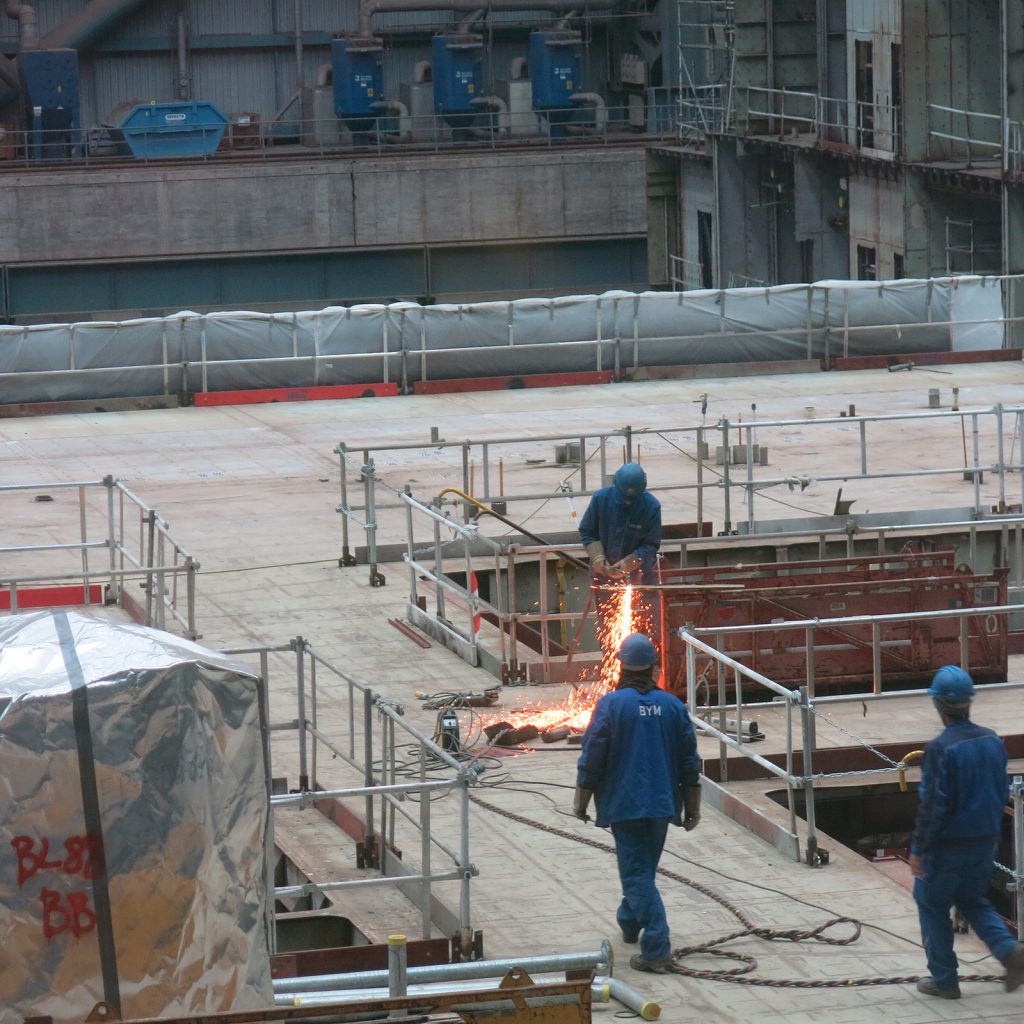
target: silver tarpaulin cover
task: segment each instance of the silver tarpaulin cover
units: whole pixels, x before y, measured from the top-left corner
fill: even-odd
[[[273,1006],[266,914],[266,850],[269,798],[264,751],[266,729],[256,676],[244,665],[165,632],[69,612],[39,612],[0,618],[0,1024],[20,1024],[25,1016],[50,1015],[55,1024],[80,1024],[101,999],[131,1018],[252,1009]]]

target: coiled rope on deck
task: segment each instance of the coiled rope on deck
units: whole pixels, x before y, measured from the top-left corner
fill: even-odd
[[[717,903],[735,917],[745,927],[730,934],[702,943],[672,950],[670,972],[695,979],[728,982],[744,985],[784,988],[821,989],[913,984],[929,975],[881,976],[864,978],[807,980],[761,978],[752,974],[758,967],[758,960],[750,954],[715,948],[744,937],[754,937],[769,941],[801,942],[811,940],[834,946],[848,946],[860,938],[863,926],[859,920],[843,916],[833,917],[817,927],[808,929],[776,929],[756,926],[743,910],[709,887],[660,865],[658,874],[686,885]],[[518,823],[613,854],[615,847],[498,807],[470,792],[469,798],[472,802],[485,809]],[[742,966],[720,969],[698,969],[682,963],[685,958],[702,954],[738,961]],[[994,975],[960,975],[960,982],[1003,982],[1002,977]],[[833,937],[826,934],[832,928],[849,925],[852,933],[844,937]]]

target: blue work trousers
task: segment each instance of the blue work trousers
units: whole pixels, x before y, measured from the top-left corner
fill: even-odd
[[[918,909],[928,968],[934,982],[940,989],[958,988],[957,959],[954,952],[954,938],[950,911],[954,905],[1000,963],[1006,961],[1016,944],[1016,937],[996,911],[987,896],[995,852],[994,845],[982,844],[977,846],[940,847],[924,855],[923,864],[926,877],[915,879],[913,893]]]
[[[671,952],[669,930],[664,904],[655,884],[656,872],[667,834],[668,820],[647,818],[612,823],[611,828],[614,838],[623,898],[616,915],[620,928],[626,936],[641,934],[641,954],[646,959],[667,959]]]

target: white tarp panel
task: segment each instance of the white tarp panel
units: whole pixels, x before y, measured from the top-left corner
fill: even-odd
[[[958,279],[952,282],[950,308],[952,346],[953,351],[997,349],[1003,346],[1003,325],[1001,321],[1003,304],[1001,282],[997,279]]]
[[[1002,345],[1002,278],[964,278],[883,282],[828,281],[761,288],[632,293],[624,292],[456,305],[376,304],[294,313],[228,312],[202,315],[186,311],[164,319],[0,329],[0,404],[112,397],[190,394],[201,391],[391,382],[404,387],[420,380],[626,369],[630,367],[814,359],[847,355],[888,355]]]

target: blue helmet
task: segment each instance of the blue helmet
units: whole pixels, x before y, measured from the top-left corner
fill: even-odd
[[[646,474],[642,466],[634,462],[629,462],[624,464],[614,473],[613,482],[620,498],[630,500],[644,493],[647,485],[647,479]]]
[[[624,668],[631,669],[642,669],[656,664],[659,660],[658,652],[651,640],[644,633],[634,633],[624,640],[616,656]]]
[[[970,675],[959,666],[947,665],[940,668],[935,674],[928,692],[934,699],[950,704],[967,704],[974,696],[974,685]]]

